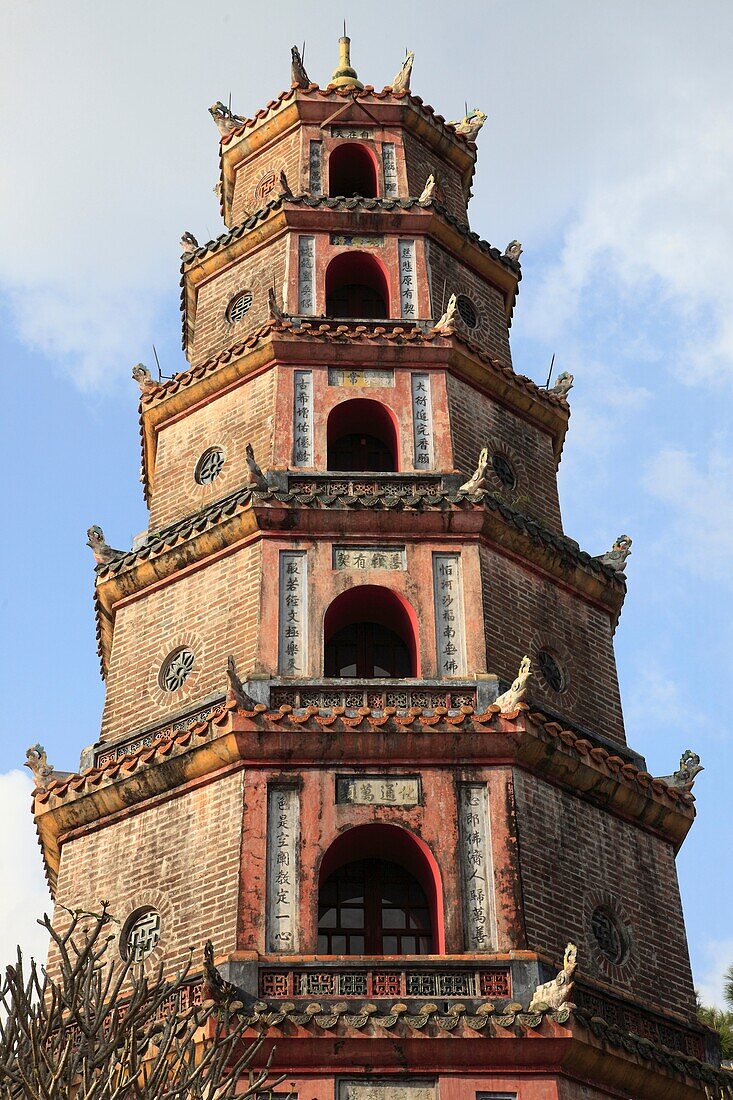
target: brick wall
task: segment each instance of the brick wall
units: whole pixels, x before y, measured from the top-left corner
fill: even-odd
[[[233,654],[242,675],[253,667],[256,654],[260,593],[260,544],[252,544],[142,596],[117,610],[102,724],[102,740],[113,740],[150,723],[157,722],[214,693],[226,690],[226,656]],[[158,682],[159,670],[168,653],[182,645],[192,649],[197,659],[187,680],[179,692],[162,692]]]
[[[271,464],[274,440],[274,420],[276,373],[273,368],[226,393],[160,430],[158,439],[149,527],[156,530],[200,509],[233,491],[248,481],[245,449],[248,442],[252,444],[258,462],[264,470]],[[210,484],[200,486],[195,479],[194,472],[200,456],[212,446],[219,446],[224,451],[225,461],[220,475]]]
[[[280,301],[285,274],[286,238],[282,237],[267,244],[242,258],[201,286],[198,293],[194,332],[190,359],[191,365],[196,365],[224,351],[267,322],[268,314],[268,289],[274,285]],[[242,290],[249,290],[253,295],[252,305],[246,315],[234,324],[227,319],[227,307],[233,297]]]
[[[408,184],[408,193],[410,197],[419,197],[430,173],[436,175],[445,194],[444,204],[451,214],[464,223],[468,221],[466,199],[460,174],[451,164],[443,160],[437,153],[426,146],[412,134],[405,132],[403,136],[404,152]]]
[[[281,190],[279,176],[281,171],[285,172],[291,190],[295,193],[305,189],[300,175],[302,131],[298,128],[284,135],[277,141],[254,154],[239,167],[236,175],[232,205],[232,227],[240,224],[256,211],[262,209],[269,200],[277,196]]]
[[[123,924],[135,909],[153,905],[161,915],[161,937],[155,954],[164,957],[168,973],[175,972],[188,959],[188,948],[194,948],[193,970],[200,969],[204,941],[212,939],[217,954],[235,950],[242,818],[243,774],[242,770],[72,840],[63,845],[56,898],[58,926],[65,924],[61,905],[97,912],[100,898],[108,899],[111,913]],[[111,950],[116,953],[119,947],[113,943]]]
[[[623,744],[625,739],[610,621],[607,614],[519,564],[484,547],[480,550],[487,652],[487,668],[507,681],[514,680],[523,654],[533,657],[535,668],[529,687],[529,698],[539,707],[545,705],[594,732]],[[535,658],[540,649],[548,649],[567,673],[567,689],[560,694],[545,685]]]
[[[612,984],[650,1006],[694,1016],[695,1001],[672,846],[610,814],[516,769],[515,789],[524,911],[529,948],[543,951],[560,960],[568,941],[578,944],[579,971],[586,977],[610,981],[595,961],[597,946],[590,928],[590,916],[599,898],[616,899],[623,919],[627,920],[631,946],[628,964],[620,966]]]
[[[502,294],[440,246],[433,241],[429,241],[427,246],[429,274],[434,315],[437,320],[447,303],[451,293],[464,294],[472,300],[478,314],[478,324],[472,329],[467,327],[457,315],[456,324],[458,332],[479,345],[489,355],[497,358],[505,365],[511,365],[508,328]]]
[[[516,488],[507,491],[493,474],[490,488],[511,504],[555,531],[563,532],[557,486],[555,459],[550,436],[512,413],[459,379],[447,375],[448,404],[455,466],[467,473],[475,471],[481,447],[488,446],[491,454],[499,452],[511,463],[517,478]]]

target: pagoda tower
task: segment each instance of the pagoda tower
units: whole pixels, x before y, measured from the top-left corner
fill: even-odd
[[[120,921],[119,952],[150,967],[162,958],[171,972],[212,940],[219,973],[238,990],[254,1035],[265,1034],[298,1100],[474,1100],[722,1095],[713,1036],[698,1023],[674,858],[694,818],[692,783],[700,761],[687,752],[676,774],[654,779],[625,737],[612,640],[626,592],[627,537],[595,558],[563,532],[556,477],[569,417],[567,374],[548,390],[512,370],[509,330],[521,275],[519,242],[496,250],[469,228],[468,211],[482,112],[448,123],[410,90],[411,54],[389,88],[361,85],[343,37],[337,71],[325,89],[310,81],[294,49],[291,87],[248,120],[217,104],[210,110],[221,132],[219,194],[226,233],[203,246],[186,233],[180,278],[186,370],[158,383],[139,365],[142,478],[150,525],[127,552],[115,550],[91,527],[99,651],[106,695],[99,740],[83,751],[78,774],[52,774],[36,760],[34,811],[49,881],[59,906],[91,908],[103,897]],[[208,979],[203,969],[186,994],[195,1001]]]

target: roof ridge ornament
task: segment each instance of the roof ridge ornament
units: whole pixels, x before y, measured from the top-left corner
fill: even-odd
[[[339,63],[332,76],[330,83],[337,87],[353,87],[360,90],[364,87],[359,80],[355,69],[351,66],[350,51],[350,39],[346,34],[344,28],[344,35],[339,38]]]

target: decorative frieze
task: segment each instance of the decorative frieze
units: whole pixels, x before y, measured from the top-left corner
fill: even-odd
[[[488,791],[485,783],[460,783],[458,792],[459,806],[460,860],[466,951],[493,951],[495,942],[494,887],[488,809]]]
[[[333,568],[363,571],[370,570],[406,570],[406,554],[405,547],[392,547],[388,546],[350,547],[333,546],[332,550],[333,556]]]
[[[336,804],[395,806],[415,806],[421,802],[420,779],[416,776],[401,776],[368,775],[356,777],[337,777],[336,786]]]
[[[313,393],[312,370],[295,370],[294,376],[293,437],[293,466],[298,467],[309,467],[313,465]]]
[[[381,235],[359,235],[332,233],[330,235],[330,244],[337,246],[345,246],[363,248],[378,248],[384,246],[384,237]]]
[[[399,258],[400,300],[401,317],[408,319],[414,319],[417,315],[417,290],[415,274],[416,265],[415,258],[415,241],[401,239],[398,246]]]
[[[315,237],[301,235],[298,239],[298,312],[302,315],[312,315],[315,308]]]
[[[315,140],[311,140],[309,148],[309,190],[312,196],[320,196],[322,193],[322,142]]]
[[[395,144],[384,142],[382,146],[383,188],[385,197],[398,197],[398,187],[397,166]]]
[[[355,369],[329,368],[328,375],[328,386],[360,387],[373,387],[394,386],[394,371],[390,369],[373,368]]]
[[[307,642],[307,559],[305,551],[281,551],[279,568],[279,670],[281,675],[290,676],[304,675],[306,666]]]
[[[281,786],[270,786],[268,790],[267,823],[267,896],[266,913],[267,951],[291,953],[298,950],[298,928],[299,924],[298,901],[298,892],[299,792],[295,787]]]
[[[439,677],[465,676],[466,664],[464,618],[462,591],[461,558],[460,553],[435,553],[433,557],[433,577],[437,663]]]
[[[413,496],[420,494],[431,494],[443,492],[442,478],[413,475],[409,479],[393,478],[383,474],[354,477],[350,475],[323,474],[314,476],[306,475],[290,475],[288,480],[290,488],[300,493],[319,493],[327,496],[356,495]]]
[[[426,373],[413,373],[411,378],[414,450],[414,467],[423,469],[431,467],[434,461],[432,405],[431,398],[430,376]]]

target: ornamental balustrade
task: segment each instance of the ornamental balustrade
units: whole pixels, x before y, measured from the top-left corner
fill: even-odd
[[[270,705],[273,710],[286,705],[298,709],[313,707],[320,709],[343,707],[347,710],[354,710],[365,707],[377,712],[391,706],[402,711],[413,707],[428,711],[443,707],[449,711],[457,711],[464,706],[476,708],[477,695],[475,684],[453,683],[449,686],[435,687],[422,685],[408,686],[403,680],[383,683],[372,681],[363,683],[341,680],[335,683],[326,682],[270,687]]]
[[[603,996],[576,985],[574,992],[573,999],[578,1006],[590,1015],[599,1017],[624,1031],[631,1032],[651,1042],[702,1060],[705,1056],[704,1041],[700,1034],[674,1026],[666,1020],[627,1003]]]
[[[369,474],[288,474],[289,491],[313,495],[319,493],[329,496],[349,495],[351,496],[385,494],[389,496],[404,496],[441,493],[444,487],[442,478],[418,473],[414,474],[393,474],[389,473]]]
[[[403,998],[412,997],[511,999],[511,971],[508,967],[481,968],[388,968],[267,968],[260,971],[259,991],[262,998],[329,997]]]

